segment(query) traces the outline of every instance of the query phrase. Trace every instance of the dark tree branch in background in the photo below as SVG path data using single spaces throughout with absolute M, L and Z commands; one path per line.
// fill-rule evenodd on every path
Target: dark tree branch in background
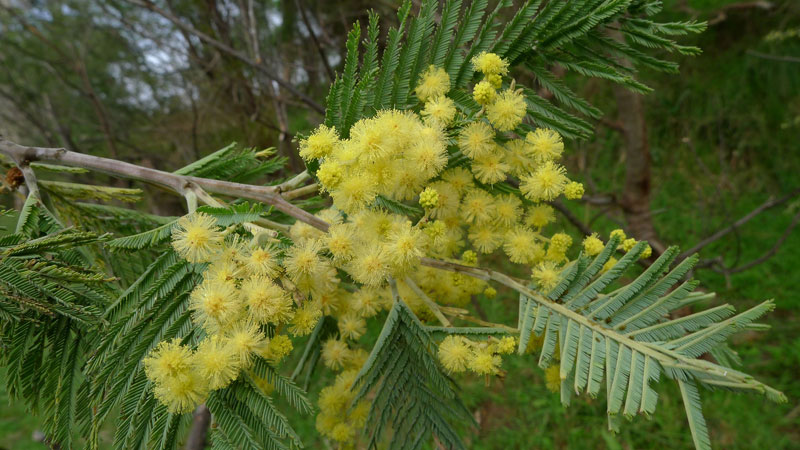
M 553 208 L 557 210 L 573 225 L 583 234 L 587 236 L 593 233 L 588 225 L 584 223 L 567 208 L 560 200 L 556 200 L 549 203 Z
M 211 414 L 207 407 L 203 404 L 196 409 L 193 415 L 192 425 L 186 440 L 185 450 L 201 450 L 206 448 L 207 432 L 211 422 Z
M 800 221 L 800 211 L 793 217 L 792 221 L 781 236 L 771 248 L 761 256 L 745 264 L 725 270 L 726 273 L 732 274 L 742 272 L 766 261 L 776 254 L 777 252 Z
M 130 3 L 141 7 L 147 9 L 160 15 L 171 22 L 177 27 L 185 32 L 196 36 L 213 47 L 251 66 L 298 98 L 306 105 L 320 114 L 324 114 L 325 108 L 309 96 L 296 88 L 290 83 L 280 77 L 270 69 L 266 67 L 264 63 L 255 61 L 248 57 L 244 54 L 226 44 L 221 42 L 185 23 L 179 18 L 167 11 L 157 6 L 148 0 L 125 0 Z
M 800 188 L 796 188 L 790 192 L 777 200 L 772 197 L 729 226 L 719 230 L 715 233 L 681 254 L 678 258 L 679 261 L 698 252 L 705 247 L 720 239 L 726 235 L 734 231 L 751 220 L 764 211 L 782 204 L 799 195 L 800 195 Z
M 296 6 L 300 12 L 301 18 L 313 42 L 322 62 L 330 81 L 333 82 L 335 77 L 334 72 L 329 63 L 319 40 L 309 20 L 306 10 L 302 4 L 301 0 L 295 0 Z

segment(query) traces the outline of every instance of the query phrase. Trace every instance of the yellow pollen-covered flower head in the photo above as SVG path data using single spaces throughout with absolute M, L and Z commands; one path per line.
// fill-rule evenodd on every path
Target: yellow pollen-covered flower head
M 430 187 L 426 187 L 420 194 L 419 199 L 419 203 L 423 208 L 428 209 L 435 208 L 439 203 L 439 196 L 437 191 Z
M 495 85 L 494 87 L 491 82 L 485 80 L 479 82 L 474 86 L 473 91 L 473 99 L 480 105 L 485 106 L 491 104 L 495 99 L 497 94 Z
M 527 134 L 525 140 L 528 145 L 526 148 L 531 156 L 541 163 L 548 161 L 554 161 L 558 160 L 563 152 L 564 148 L 562 137 L 554 130 L 542 128 L 537 128 L 536 130 Z
M 473 353 L 471 347 L 467 344 L 467 340 L 461 336 L 448 336 L 439 344 L 438 355 L 439 359 L 443 366 L 448 372 L 453 373 L 462 372 L 466 370 Z
M 264 247 L 258 247 L 251 249 L 245 258 L 244 262 L 247 272 L 252 275 L 260 275 L 272 278 L 276 277 L 280 272 L 280 267 L 277 261 L 277 250 L 272 245 Z
M 455 118 L 457 110 L 453 100 L 444 96 L 438 96 L 427 101 L 421 113 L 427 123 L 431 123 L 441 127 L 445 127 L 451 124 Z
M 187 373 L 191 370 L 192 352 L 188 347 L 181 345 L 179 338 L 174 340 L 161 342 L 142 360 L 147 377 L 157 383 Z
M 459 134 L 458 139 L 459 148 L 469 157 L 474 159 L 485 155 L 492 152 L 495 146 L 494 137 L 494 132 L 489 125 L 482 121 L 478 121 L 470 124 L 463 128 Z
M 321 163 L 316 175 L 325 191 L 330 191 L 337 188 L 344 175 L 344 170 L 342 164 L 335 160 L 329 159 Z
M 497 54 L 484 51 L 473 57 L 471 61 L 475 69 L 476 70 L 486 75 L 494 74 L 501 75 L 506 75 L 508 72 L 508 62 Z
M 399 272 L 403 272 L 411 268 L 419 259 L 423 254 L 424 233 L 419 229 L 412 227 L 409 221 L 389 235 L 386 247 L 386 252 L 394 270 Z
M 551 201 L 563 193 L 565 187 L 568 181 L 564 167 L 554 163 L 550 160 L 543 164 L 530 176 L 522 177 L 520 187 L 520 189 L 526 197 L 534 201 Z
M 323 343 L 321 354 L 324 364 L 328 367 L 335 370 L 343 367 L 349 357 L 350 351 L 347 345 L 344 341 L 336 339 L 329 339 Z
M 307 302 L 300 308 L 296 309 L 292 318 L 289 331 L 295 336 L 304 336 L 310 334 L 316 326 L 323 314 L 322 307 L 317 300 L 314 302 Z
M 333 153 L 335 147 L 339 141 L 339 137 L 334 127 L 328 127 L 324 125 L 320 125 L 309 137 L 300 141 L 299 149 L 299 153 L 302 158 L 307 161 L 326 157 Z
M 338 319 L 338 326 L 341 337 L 345 339 L 358 340 L 366 331 L 366 321 L 357 315 L 353 314 L 348 314 Z
M 583 246 L 584 250 L 588 256 L 595 256 L 602 252 L 605 246 L 605 244 L 601 241 L 596 233 L 592 233 L 591 235 L 586 237 L 583 241 Z
M 195 409 L 198 405 L 202 403 L 208 394 L 208 387 L 205 380 L 197 372 L 189 371 L 189 372 L 177 375 L 156 384 L 153 390 L 154 397 L 167 407 L 168 411 L 178 414 L 187 413 Z
M 537 282 L 541 292 L 546 293 L 553 289 L 557 285 L 560 280 L 560 271 L 557 267 L 556 264 L 551 261 L 545 261 L 540 263 L 532 270 L 532 279 Z
M 510 131 L 517 127 L 521 123 L 527 111 L 525 101 L 521 93 L 509 90 L 505 90 L 499 94 L 495 100 L 486 107 L 487 117 L 490 122 L 498 131 L 505 132 Z
M 193 263 L 206 262 L 210 261 L 213 256 L 222 250 L 224 239 L 223 234 L 217 230 L 216 221 L 214 217 L 204 213 L 196 212 L 178 219 L 177 225 L 172 231 L 172 246 L 180 256 Z
M 249 367 L 252 362 L 254 356 L 262 353 L 266 348 L 268 342 L 266 336 L 261 331 L 258 324 L 252 321 L 243 321 L 236 324 L 226 336 L 227 344 L 232 352 L 238 359 L 244 368 Z
M 543 204 L 533 206 L 529 209 L 526 218 L 526 225 L 537 228 L 541 228 L 554 221 L 555 221 L 555 214 L 554 210 L 550 205 Z
M 292 317 L 292 301 L 286 291 L 272 281 L 268 278 L 263 276 L 255 276 L 248 279 L 243 282 L 241 291 L 248 309 L 249 317 L 256 322 L 260 324 L 265 324 L 269 323 L 278 324 L 287 322 Z
M 264 357 L 274 364 L 277 364 L 290 354 L 293 349 L 293 346 L 292 342 L 288 336 L 281 334 L 280 335 L 276 335 L 271 339 L 269 341 L 262 353 Z
M 498 373 L 500 365 L 502 362 L 500 356 L 496 355 L 487 349 L 480 349 L 475 351 L 469 363 L 469 369 L 474 372 L 480 375 L 490 375 Z
M 209 337 L 201 342 L 193 356 L 193 367 L 203 379 L 207 381 L 209 389 L 213 390 L 220 389 L 225 387 L 237 378 L 240 369 L 239 360 L 236 354 L 228 344 L 218 335 L 214 335 Z
M 438 68 L 431 64 L 421 76 L 419 83 L 415 90 L 417 97 L 424 102 L 437 97 L 442 96 L 450 90 L 450 81 L 449 76 L 443 68 Z
M 566 184 L 564 191 L 564 195 L 566 199 L 572 200 L 581 199 L 584 194 L 584 187 L 582 183 L 572 181 Z
M 243 310 L 243 305 L 238 291 L 232 282 L 212 281 L 205 280 L 192 291 L 190 302 L 190 307 L 194 312 L 193 319 L 209 332 L 214 333 L 224 329 L 240 317 Z

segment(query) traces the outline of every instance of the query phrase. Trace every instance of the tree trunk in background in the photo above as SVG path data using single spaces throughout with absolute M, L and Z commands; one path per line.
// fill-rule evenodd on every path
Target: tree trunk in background
M 211 413 L 205 405 L 201 405 L 194 411 L 192 425 L 188 435 L 185 447 L 185 450 L 203 450 L 206 446 L 207 434 L 211 420 Z
M 653 225 L 650 204 L 651 182 L 651 158 L 642 95 L 631 91 L 621 86 L 615 86 L 614 90 L 619 112 L 619 122 L 622 126 L 626 170 L 625 181 L 621 198 L 621 206 L 631 235 L 637 239 L 648 240 L 655 253 L 659 254 L 663 252 L 666 247 L 660 241 Z
M 613 89 L 618 109 L 618 119 L 621 126 L 624 141 L 625 169 L 625 181 L 620 201 L 623 212 L 628 226 L 627 230 L 635 239 L 648 241 L 655 255 L 661 254 L 665 249 L 664 244 L 660 241 L 653 225 L 650 204 L 651 182 L 651 157 L 642 95 L 634 92 L 622 86 L 615 84 Z M 620 32 L 613 32 L 612 36 L 618 40 L 624 40 Z M 630 61 L 620 57 L 620 63 L 625 66 L 630 67 Z

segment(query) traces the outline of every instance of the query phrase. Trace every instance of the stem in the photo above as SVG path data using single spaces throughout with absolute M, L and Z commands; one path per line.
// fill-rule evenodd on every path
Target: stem
M 409 276 L 406 276 L 404 280 L 407 285 L 412 289 L 416 295 L 420 297 L 441 323 L 446 327 L 450 327 L 451 324 L 441 311 L 438 305 L 431 299 L 428 296 Z

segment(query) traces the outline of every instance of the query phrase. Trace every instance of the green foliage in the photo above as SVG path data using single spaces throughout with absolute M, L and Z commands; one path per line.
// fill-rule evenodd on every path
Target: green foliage
M 370 440 L 369 447 L 375 448 L 387 430 L 392 428 L 391 448 L 419 448 L 430 439 L 432 432 L 446 448 L 466 448 L 453 425 L 461 421 L 472 422 L 472 416 L 459 399 L 454 382 L 441 371 L 435 356 L 435 345 L 429 334 L 419 320 L 400 298 L 396 298 L 368 360 L 361 369 L 353 386 L 359 389 L 353 403 L 357 402 L 370 392 L 375 390 L 375 396 L 372 400 L 367 426 Z
M 561 402 L 569 406 L 572 395 L 585 392 L 591 397 L 597 397 L 605 377 L 609 429 L 619 431 L 619 414 L 631 419 L 638 414 L 653 415 L 658 395 L 651 385 L 659 380 L 661 374 L 679 382 L 695 445 L 699 448 L 710 448 L 708 433 L 701 411 L 696 383 L 711 388 L 763 394 L 772 401 L 785 402 L 786 396 L 738 371 L 697 358 L 719 347 L 734 333 L 750 328 L 755 320 L 774 308 L 774 303 L 768 301 L 735 316 L 732 306 L 724 305 L 676 319 L 665 319 L 670 312 L 705 298 L 705 294 L 692 292 L 697 283 L 687 281 L 672 289 L 695 265 L 697 257 L 688 257 L 669 271 L 669 266 L 679 253 L 676 247 L 669 248 L 633 281 L 610 292 L 605 292 L 638 258 L 646 246 L 641 241 L 605 272 L 601 271 L 619 244 L 619 239 L 612 238 L 601 253 L 591 260 L 582 256 L 564 270 L 562 281 L 545 296 L 520 294 L 520 331 L 519 354 L 527 350 L 532 334 L 543 337 L 538 366 L 545 368 L 558 363 L 561 382 Z

